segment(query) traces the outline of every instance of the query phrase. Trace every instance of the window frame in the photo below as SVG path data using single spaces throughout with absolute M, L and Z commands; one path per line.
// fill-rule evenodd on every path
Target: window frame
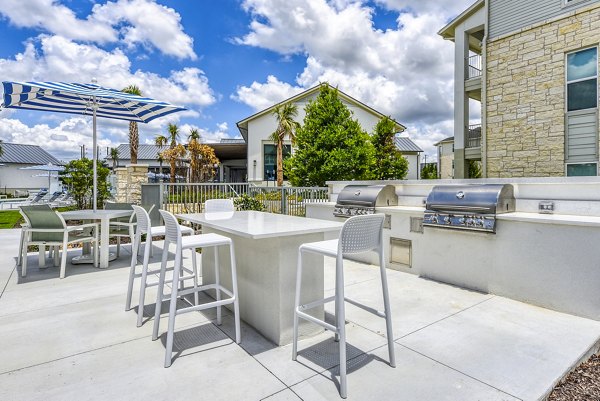
M 587 177 L 585 176 L 571 176 L 567 175 L 568 173 L 568 166 L 571 165 L 593 164 L 597 165 L 596 166 L 596 174 L 595 176 L 598 176 L 600 172 L 599 171 L 599 162 L 597 161 L 591 161 L 589 162 L 575 162 L 565 163 L 565 169 L 564 171 L 565 177 Z M 593 176 L 589 176 L 592 177 L 594 177 Z
M 586 110 L 598 109 L 599 103 L 600 103 L 598 83 L 600 82 L 600 69 L 598 66 L 598 62 L 600 57 L 599 52 L 600 49 L 598 45 L 594 45 L 574 50 L 564 53 L 564 81 L 565 79 L 564 88 L 564 109 L 565 113 L 569 113 L 581 111 Z M 590 108 L 574 110 L 568 110 L 568 101 L 569 97 L 568 86 L 569 84 L 581 82 L 595 79 L 592 77 L 582 78 L 570 81 L 568 79 L 568 55 L 584 51 L 590 49 L 596 49 L 596 74 L 595 78 L 596 80 L 596 106 Z M 579 0 L 572 0 L 575 1 L 581 1 Z
M 266 168 L 266 157 L 265 146 L 272 146 L 275 151 L 275 159 L 276 159 L 276 149 L 277 145 L 272 142 L 268 141 L 263 141 L 262 146 L 262 171 L 261 180 L 267 182 L 272 181 L 276 181 L 277 174 L 276 169 L 276 160 L 275 161 L 274 178 L 273 180 L 269 180 L 266 173 L 267 169 Z M 292 145 L 288 141 L 284 141 L 283 146 L 284 150 L 283 159 L 286 160 L 285 152 L 285 148 L 288 147 L 289 149 L 288 157 L 292 156 L 293 150 Z M 284 181 L 287 179 L 284 173 Z

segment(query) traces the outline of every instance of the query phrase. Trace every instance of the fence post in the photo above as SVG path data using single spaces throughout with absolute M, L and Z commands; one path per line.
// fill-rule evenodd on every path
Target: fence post
M 287 193 L 286 188 L 282 186 L 281 189 L 281 211 L 283 215 L 287 215 Z

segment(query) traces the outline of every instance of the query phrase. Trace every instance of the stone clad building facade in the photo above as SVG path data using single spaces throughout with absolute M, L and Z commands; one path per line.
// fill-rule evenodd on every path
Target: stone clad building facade
M 456 142 L 462 149 L 456 150 L 457 178 L 466 177 L 469 159 L 481 160 L 485 177 L 569 176 L 580 175 L 598 175 L 599 152 L 598 86 L 600 27 L 600 1 L 584 0 L 542 0 L 538 2 L 519 2 L 512 0 L 481 0 L 443 29 L 439 34 L 456 42 L 456 68 L 465 71 L 455 84 L 455 108 L 455 137 L 460 136 Z M 477 152 L 469 147 L 469 131 L 464 129 L 469 118 L 468 99 L 478 99 L 481 105 L 481 135 Z M 474 78 L 472 60 L 480 56 L 480 74 Z M 480 38 L 479 46 L 472 44 Z

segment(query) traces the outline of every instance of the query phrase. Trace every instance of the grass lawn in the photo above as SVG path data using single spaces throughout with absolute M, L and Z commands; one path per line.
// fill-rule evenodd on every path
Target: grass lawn
M 19 210 L 6 210 L 4 211 L 0 211 L 0 229 L 8 229 L 15 228 L 19 222 L 22 222 L 22 217 Z

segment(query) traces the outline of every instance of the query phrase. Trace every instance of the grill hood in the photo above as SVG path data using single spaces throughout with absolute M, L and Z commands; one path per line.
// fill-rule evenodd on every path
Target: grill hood
M 426 202 L 426 208 L 431 211 L 450 213 L 497 214 L 515 212 L 515 202 L 513 186 L 509 184 L 479 184 L 477 185 L 445 185 L 435 186 L 430 193 Z
M 338 195 L 334 211 L 334 215 L 342 217 L 349 217 L 353 215 L 368 214 L 375 213 L 375 208 L 385 206 L 395 206 L 399 203 L 395 191 L 394 185 L 347 185 Z

